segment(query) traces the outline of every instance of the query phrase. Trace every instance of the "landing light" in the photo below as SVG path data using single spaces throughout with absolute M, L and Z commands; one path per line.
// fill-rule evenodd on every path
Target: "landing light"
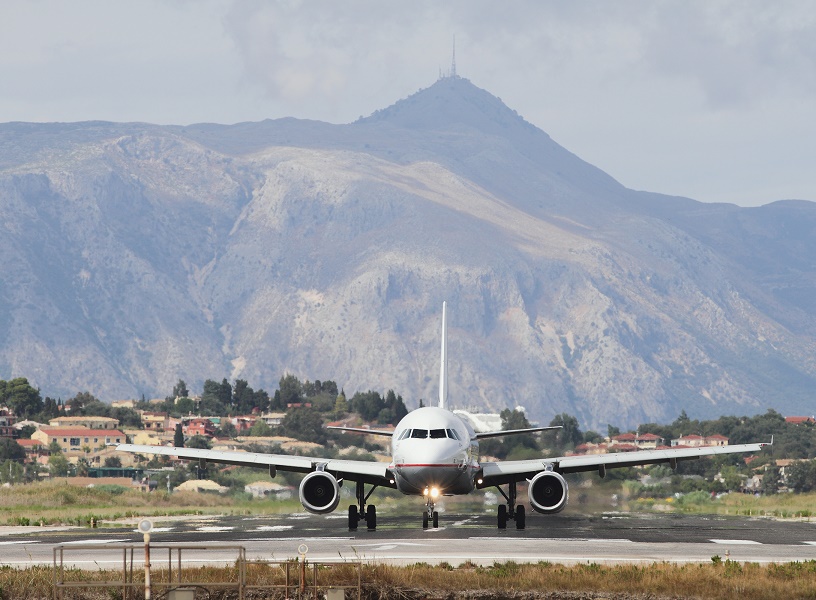
M 479 478 L 478 480 L 477 478 L 477 484 L 480 485 L 483 483 L 483 479 Z
M 430 490 L 430 494 L 432 498 L 437 498 L 439 495 L 439 489 L 435 487 Z
M 425 488 L 423 492 L 424 497 L 429 495 L 429 489 L 427 488 Z

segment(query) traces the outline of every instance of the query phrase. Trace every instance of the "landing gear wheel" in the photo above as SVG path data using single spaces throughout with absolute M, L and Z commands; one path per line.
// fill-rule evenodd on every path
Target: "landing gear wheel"
M 423 529 L 428 529 L 429 523 L 429 516 L 427 511 L 423 513 L 423 519 L 422 523 Z
M 372 531 L 376 529 L 376 509 L 374 505 L 367 505 L 366 520 L 368 530 Z
M 349 530 L 353 531 L 357 530 L 359 518 L 357 507 L 351 504 L 348 509 L 348 522 Z
M 506 529 L 507 525 L 507 505 L 498 505 L 498 529 Z
M 437 511 L 433 511 L 432 518 L 433 528 L 436 528 L 435 529 L 439 527 L 439 515 Z
M 525 529 L 526 523 L 526 518 L 525 507 L 522 505 L 518 505 L 516 508 L 515 520 L 517 529 L 521 530 Z

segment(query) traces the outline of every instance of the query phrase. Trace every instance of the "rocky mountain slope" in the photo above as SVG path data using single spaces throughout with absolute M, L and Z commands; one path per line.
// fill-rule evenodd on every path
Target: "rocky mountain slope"
M 772 407 L 785 413 L 811 414 L 816 380 L 816 203 L 788 201 L 750 209 L 632 191 L 564 149 L 488 93 L 460 78 L 448 78 L 348 126 L 287 119 L 257 123 L 171 127 L 132 123 L 2 124 L 0 137 L 0 378 L 27 376 L 51 396 L 87 390 L 105 399 L 168 394 L 179 377 L 198 390 L 205 378 L 242 378 L 271 390 L 285 371 L 310 379 L 335 378 L 346 390 L 395 388 L 411 403 L 436 398 L 440 304 L 449 301 L 450 403 L 455 406 L 497 409 L 522 404 L 540 422 L 564 411 L 577 415 L 584 428 L 672 420 L 683 409 L 695 417 L 758 413 Z

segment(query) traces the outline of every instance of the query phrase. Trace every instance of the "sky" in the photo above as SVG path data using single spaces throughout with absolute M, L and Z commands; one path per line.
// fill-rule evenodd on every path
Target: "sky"
M 494 95 L 570 151 L 634 189 L 684 196 L 703 201 L 755 206 L 782 199 L 816 199 L 816 8 L 810 0 L 563 0 L 451 0 L 445 1 L 337 0 L 285 1 L 215 0 L 118 1 L 114 0 L 0 0 L 0 122 L 109 120 L 177 124 L 204 122 L 228 123 L 290 117 L 348 124 L 434 83 L 441 72 L 450 70 L 454 35 L 457 73 Z

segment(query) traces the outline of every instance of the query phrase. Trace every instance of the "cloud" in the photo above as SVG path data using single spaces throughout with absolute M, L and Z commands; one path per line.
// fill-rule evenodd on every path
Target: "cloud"
M 678 78 L 698 88 L 710 107 L 719 108 L 754 106 L 766 98 L 777 94 L 812 95 L 816 87 L 816 16 L 811 2 L 788 1 L 771 3 L 759 1 L 697 1 L 662 5 L 654 13 L 654 26 L 645 33 L 645 52 L 652 76 L 660 78 Z

